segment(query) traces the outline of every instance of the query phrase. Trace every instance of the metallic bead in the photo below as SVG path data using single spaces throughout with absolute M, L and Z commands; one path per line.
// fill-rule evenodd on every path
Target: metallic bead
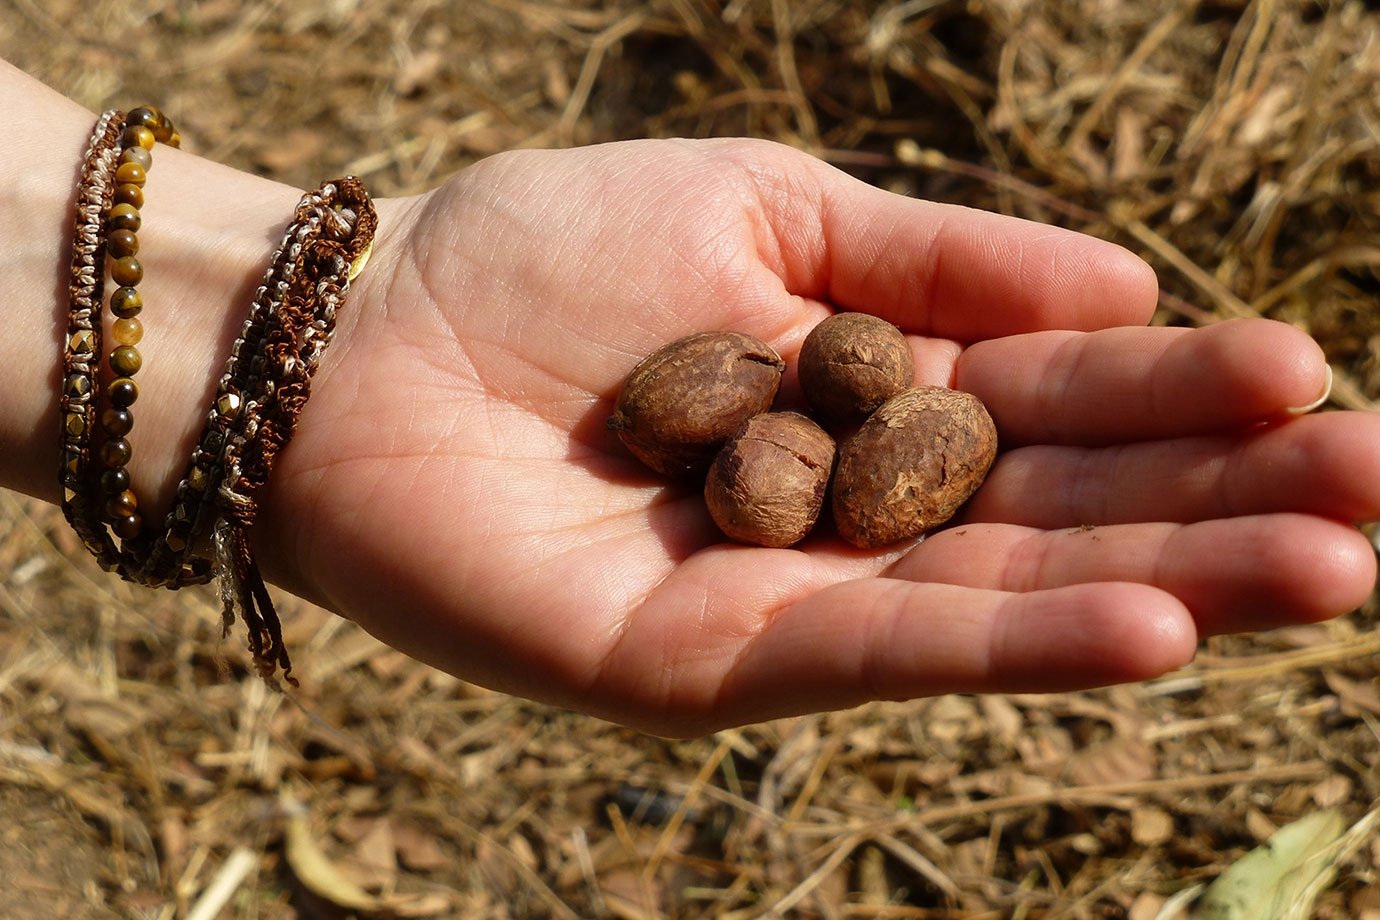
M 218 412 L 223 416 L 227 418 L 234 418 L 238 412 L 241 406 L 241 397 L 235 393 L 224 393 L 217 399 L 216 404 Z
M 89 329 L 83 329 L 73 333 L 69 340 L 69 350 L 76 356 L 87 356 L 93 354 L 96 346 L 96 337 L 94 331 Z

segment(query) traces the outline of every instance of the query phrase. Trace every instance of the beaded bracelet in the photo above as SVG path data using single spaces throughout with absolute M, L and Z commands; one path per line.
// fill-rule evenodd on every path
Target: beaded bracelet
M 111 351 L 108 364 L 114 375 L 105 392 L 110 406 L 101 412 L 100 420 L 105 438 L 98 453 L 104 471 L 99 479 L 106 522 L 123 541 L 134 541 L 143 533 L 143 520 L 127 469 L 133 452 L 128 437 L 134 422 L 131 407 L 140 393 L 134 378 L 143 365 L 138 346 L 144 330 L 138 317 L 144 304 L 136 286 L 143 280 L 143 268 L 137 257 L 145 181 L 152 166 L 152 149 L 157 141 L 179 147 L 180 140 L 170 119 L 149 105 L 130 110 L 120 137 L 121 149 L 114 177 L 114 202 L 106 221 L 108 254 L 111 258 L 110 277 L 119 286 L 110 296 L 110 309 L 115 318 L 111 332 L 116 345 Z
M 132 581 L 144 582 L 137 574 L 147 551 L 126 466 L 132 452 L 126 437 L 134 425 L 130 407 L 139 393 L 131 377 L 143 363 L 135 346 L 142 336 L 142 325 L 137 318 L 143 303 L 135 285 L 143 276 L 136 258 L 144 182 L 152 160 L 150 150 L 154 141 L 177 147 L 181 138 L 170 120 L 148 105 L 127 114 L 113 109 L 102 114 L 93 132 L 80 177 L 70 271 L 68 333 L 64 349 L 64 382 L 59 404 L 62 412 L 62 505 L 66 518 L 102 567 Z M 111 278 L 121 285 L 111 296 L 111 308 L 116 318 L 111 332 L 118 344 L 109 358 L 116 377 L 105 390 L 108 405 L 96 414 L 103 390 L 96 368 L 102 361 L 104 280 L 107 255 L 113 259 Z M 165 585 L 173 588 L 207 582 L 212 576 L 210 560 L 194 560 Z M 98 429 L 105 437 L 97 450 L 92 444 Z M 99 461 L 101 472 L 92 476 L 92 456 Z M 122 540 L 117 547 L 110 530 Z
M 227 634 L 237 614 L 245 621 L 256 669 L 270 682 L 278 668 L 294 684 L 279 621 L 253 555 L 250 533 L 257 511 L 257 496 L 267 482 L 277 456 L 290 441 L 322 354 L 332 337 L 337 310 L 370 253 L 377 217 L 364 184 L 352 176 L 331 181 L 303 197 L 263 279 L 227 363 L 201 437 L 159 533 L 148 531 L 125 471 L 131 452 L 126 438 L 134 421 L 128 409 L 138 395 L 132 377 L 143 363 L 136 347 L 141 337 L 137 230 L 143 177 L 150 165 L 153 141 L 176 145 L 180 139 L 170 121 L 149 106 L 128 113 L 105 112 L 98 121 L 82 167 L 72 256 L 68 334 L 64 350 L 65 380 L 61 395 L 63 508 L 68 520 L 104 569 L 143 585 L 177 588 L 218 577 Z M 101 474 L 90 475 L 91 441 L 101 386 L 92 368 L 101 358 L 102 263 L 107 253 L 115 259 L 111 278 L 121 286 L 112 296 L 117 346 L 111 356 L 110 405 L 102 414 Z M 211 536 L 214 559 L 194 555 L 202 539 Z M 122 538 L 117 548 L 106 525 Z

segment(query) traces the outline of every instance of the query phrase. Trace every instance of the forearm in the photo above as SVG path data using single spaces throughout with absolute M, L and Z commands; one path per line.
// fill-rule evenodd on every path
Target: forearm
M 156 506 L 164 505 L 189 455 L 232 340 L 260 276 L 299 195 L 297 191 L 158 144 L 147 184 L 138 258 L 144 266 L 142 368 L 136 378 L 140 388 L 131 440 L 135 455 L 129 466 L 136 494 Z M 26 127 L 9 144 L 10 161 L 0 176 L 0 242 L 10 267 L 6 331 L 0 343 L 0 484 L 52 501 L 58 494 L 58 391 L 67 306 L 67 285 L 77 174 L 96 116 L 0 61 L 0 97 L 6 100 L 12 123 Z M 125 109 L 151 100 L 127 100 Z

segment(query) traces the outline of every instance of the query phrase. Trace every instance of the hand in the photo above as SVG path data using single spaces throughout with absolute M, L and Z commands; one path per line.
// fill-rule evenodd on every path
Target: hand
M 521 152 L 492 157 L 421 199 L 385 204 L 376 257 L 347 304 L 336 344 L 271 487 L 263 557 L 283 583 L 349 617 L 397 648 L 478 683 L 674 735 L 793 713 L 953 691 L 1056 690 L 1147 678 L 1190 661 L 1199 634 L 1317 620 L 1358 606 L 1375 582 L 1374 552 L 1349 522 L 1380 516 L 1380 419 L 1348 412 L 1291 419 L 1286 410 L 1315 403 L 1328 385 L 1323 355 L 1302 332 L 1263 320 L 1193 330 L 1145 327 L 1157 299 L 1153 272 L 1128 252 L 1090 237 L 1004 217 L 886 194 L 783 146 L 750 141 L 646 141 L 561 152 Z M 639 465 L 603 427 L 622 379 L 641 356 L 689 332 L 731 328 L 766 339 L 792 364 L 806 332 L 832 310 L 870 311 L 900 325 L 912 338 L 920 383 L 955 385 L 983 398 L 1001 430 L 1003 453 L 961 523 L 902 551 L 860 552 L 827 535 L 786 550 L 733 545 L 716 533 L 697 487 L 665 482 Z

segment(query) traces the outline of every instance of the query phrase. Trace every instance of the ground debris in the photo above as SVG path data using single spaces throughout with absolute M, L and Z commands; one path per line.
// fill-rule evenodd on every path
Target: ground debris
M 55 510 L 0 493 L 0 887 L 16 917 L 185 916 L 228 863 L 246 870 L 222 917 L 274 920 L 310 916 L 289 876 L 306 840 L 370 911 L 384 905 L 397 916 L 564 917 L 1154 917 L 1183 905 L 1174 895 L 1219 877 L 1273 833 L 1328 807 L 1345 828 L 1365 828 L 1380 789 L 1377 603 L 1335 623 L 1208 641 L 1194 667 L 1151 684 L 1079 694 L 917 700 L 760 725 L 690 742 L 665 742 L 469 686 L 381 648 L 359 630 L 305 604 L 284 611 L 297 642 L 313 645 L 300 693 L 266 694 L 242 651 L 220 639 L 217 610 L 195 593 L 137 594 L 84 560 Z M 1337 375 L 1334 404 L 1373 409 L 1380 394 L 1380 95 L 1380 13 L 1372 5 L 1241 2 L 894 3 L 824 0 L 472 0 L 462 3 L 25 2 L 0 21 L 0 55 L 94 108 L 158 98 L 198 153 L 305 188 L 324 175 L 359 172 L 379 195 L 418 192 L 495 151 L 649 136 L 755 135 L 799 145 L 879 186 L 1080 229 L 1129 245 L 1157 268 L 1162 289 L 1157 323 L 1187 325 L 1257 314 L 1300 325 L 1322 344 Z M 1314 915 L 1329 918 L 1379 913 L 1380 850 L 1372 833 L 1341 848 Z M 285 822 L 278 798 L 291 785 L 306 814 Z

